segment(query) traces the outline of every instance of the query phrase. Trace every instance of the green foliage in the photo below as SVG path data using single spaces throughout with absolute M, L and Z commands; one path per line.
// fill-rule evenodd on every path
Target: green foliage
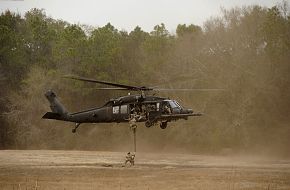
M 23 25 L 23 21 L 19 15 L 9 12 L 11 11 L 7 11 L 1 14 L 0 19 L 0 60 L 1 68 L 5 71 L 4 74 L 9 80 L 6 80 L 11 84 L 19 84 L 18 77 L 23 77 L 23 70 L 25 73 L 26 67 L 25 63 L 21 61 L 21 58 L 26 59 L 27 58 L 23 41 L 23 35 L 22 31 Z
M 182 37 L 186 35 L 197 35 L 202 32 L 202 31 L 201 27 L 196 25 L 191 24 L 187 26 L 186 25 L 186 24 L 181 25 L 180 23 L 177 27 L 176 32 L 176 33 L 178 37 Z
M 110 98 L 123 94 L 119 92 L 98 92 L 94 90 L 95 85 L 63 79 L 63 75 L 70 74 L 135 85 L 147 85 L 152 86 L 159 84 L 163 87 L 182 88 L 226 88 L 225 92 L 213 92 L 161 94 L 180 100 L 186 106 L 205 112 L 205 116 L 184 122 L 170 123 L 171 127 L 165 130 L 138 128 L 142 143 L 154 147 L 158 150 L 179 149 L 183 151 L 217 153 L 224 149 L 236 149 L 242 151 L 257 151 L 266 146 L 268 150 L 284 156 L 290 145 L 289 137 L 290 89 L 290 21 L 287 6 L 275 6 L 269 9 L 258 6 L 253 6 L 220 11 L 223 15 L 208 20 L 203 26 L 179 24 L 176 29 L 176 35 L 170 34 L 163 23 L 156 25 L 151 33 L 145 32 L 138 26 L 131 32 L 119 31 L 109 23 L 105 26 L 96 28 L 72 24 L 47 17 L 44 10 L 33 9 L 26 13 L 24 18 L 8 10 L 0 15 L 0 121 L 4 127 L 0 129 L 0 147 L 5 148 L 99 149 L 121 149 L 121 142 L 128 146 L 129 130 L 102 124 L 102 128 L 85 126 L 81 129 L 78 137 L 71 135 L 68 129 L 54 126 L 70 126 L 70 124 L 53 121 L 42 121 L 41 117 L 49 108 L 43 94 L 48 89 L 54 89 L 70 111 L 78 111 L 94 105 L 100 105 Z

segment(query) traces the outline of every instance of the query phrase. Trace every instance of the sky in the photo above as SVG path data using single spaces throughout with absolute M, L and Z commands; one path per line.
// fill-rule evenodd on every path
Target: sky
M 109 22 L 118 29 L 121 30 L 132 31 L 137 25 L 147 32 L 152 31 L 154 26 L 161 23 L 164 23 L 169 32 L 175 32 L 176 26 L 179 24 L 193 24 L 202 26 L 204 22 L 212 16 L 216 16 L 220 14 L 221 7 L 225 8 L 240 7 L 246 5 L 252 5 L 257 4 L 262 6 L 271 7 L 282 1 L 280 0 L 199 0 L 77 0 L 79 1 L 71 0 L 0 0 L 0 11 L 2 12 L 8 9 L 14 11 L 23 15 L 32 8 L 40 8 L 44 9 L 47 15 L 55 19 L 60 19 L 77 24 L 85 24 L 97 27 L 105 26 Z

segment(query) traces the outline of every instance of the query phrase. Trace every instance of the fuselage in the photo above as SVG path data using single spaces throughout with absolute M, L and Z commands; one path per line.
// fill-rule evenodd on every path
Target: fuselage
M 144 98 L 140 95 L 129 95 L 108 101 L 105 105 L 101 107 L 68 114 L 59 119 L 63 120 L 80 123 L 109 123 L 114 122 L 118 123 L 123 122 L 128 122 L 133 115 L 138 115 L 136 122 L 143 122 L 147 121 L 150 117 L 150 115 L 154 115 L 155 119 L 157 115 L 168 114 L 185 114 L 192 113 L 192 111 L 187 109 L 183 109 L 177 101 L 155 96 L 147 96 Z
M 153 96 L 131 95 L 125 96 L 108 101 L 104 106 L 90 109 L 78 112 L 72 113 L 67 112 L 64 106 L 60 102 L 57 98 L 54 92 L 48 91 L 45 95 L 50 103 L 50 105 L 52 112 L 48 112 L 42 117 L 45 119 L 50 119 L 67 121 L 77 123 L 110 123 L 133 122 L 146 122 L 145 125 L 149 127 L 159 122 L 169 122 L 175 120 L 182 119 L 186 119 L 190 116 L 199 116 L 202 114 L 194 114 L 191 109 L 185 109 L 176 101 L 161 97 Z

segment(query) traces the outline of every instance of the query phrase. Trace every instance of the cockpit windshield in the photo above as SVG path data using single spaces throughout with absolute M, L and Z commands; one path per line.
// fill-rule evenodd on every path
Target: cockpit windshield
M 181 109 L 181 106 L 175 101 L 172 100 L 168 101 L 172 109 L 173 108 L 177 108 Z
M 180 109 L 182 109 L 182 107 L 178 102 L 174 100 L 175 104 L 177 104 Z

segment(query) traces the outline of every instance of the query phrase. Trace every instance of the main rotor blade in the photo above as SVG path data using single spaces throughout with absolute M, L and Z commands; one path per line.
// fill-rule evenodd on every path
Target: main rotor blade
M 124 88 L 92 88 L 95 90 L 119 90 L 128 91 L 128 89 Z
M 68 76 L 63 76 L 66 78 L 88 82 L 96 83 L 108 85 L 122 88 L 125 90 L 129 90 L 136 91 L 140 90 L 145 91 L 152 90 L 152 88 L 142 87 L 127 85 L 115 83 L 103 81 L 87 78 L 75 76 L 66 75 Z M 122 89 L 118 89 L 116 90 L 120 90 Z
M 218 88 L 214 89 L 216 88 L 208 89 L 199 89 L 195 88 L 191 89 L 171 89 L 159 88 L 155 88 L 152 90 L 159 91 L 223 91 L 226 89 L 220 89 Z

